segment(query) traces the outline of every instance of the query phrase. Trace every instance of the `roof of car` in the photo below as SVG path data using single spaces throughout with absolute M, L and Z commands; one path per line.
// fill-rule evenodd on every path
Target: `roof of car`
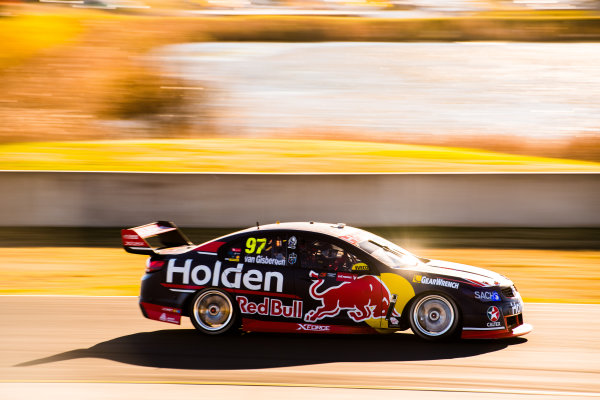
M 355 234 L 363 231 L 361 229 L 348 226 L 343 223 L 338 223 L 334 224 L 330 223 L 314 222 L 290 222 L 261 225 L 243 230 L 235 233 L 242 233 L 265 230 L 294 230 L 326 234 L 331 236 L 338 237 Z
M 220 243 L 234 239 L 241 235 L 247 234 L 253 232 L 274 232 L 286 230 L 290 231 L 309 232 L 319 233 L 331 236 L 345 241 L 355 246 L 364 241 L 369 239 L 373 234 L 358 228 L 347 226 L 342 223 L 333 224 L 329 223 L 307 222 L 288 222 L 284 223 L 280 223 L 261 225 L 234 232 L 211 240 L 197 246 L 194 250 L 212 251 L 214 250 L 210 243 Z

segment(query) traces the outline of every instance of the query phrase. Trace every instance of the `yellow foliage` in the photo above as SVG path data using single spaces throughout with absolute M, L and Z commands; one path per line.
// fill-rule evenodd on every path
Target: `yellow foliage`
M 600 171 L 600 163 L 573 160 L 517 155 L 482 150 L 435 146 L 349 141 L 318 140 L 248 139 L 185 139 L 43 142 L 0 144 L 0 170 L 160 171 L 171 172 L 402 172 L 528 172 Z
M 0 69 L 13 65 L 37 54 L 42 50 L 51 47 L 64 43 L 73 38 L 81 31 L 79 23 L 73 18 L 69 18 L 60 16 L 36 15 L 27 15 L 29 16 L 8 17 L 0 18 Z

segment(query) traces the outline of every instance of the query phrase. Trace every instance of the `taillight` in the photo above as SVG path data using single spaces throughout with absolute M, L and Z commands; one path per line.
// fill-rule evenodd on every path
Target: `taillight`
M 147 262 L 146 263 L 146 271 L 147 273 L 152 272 L 158 271 L 158 270 L 162 269 L 165 263 L 163 260 L 152 260 L 152 258 L 148 258 Z

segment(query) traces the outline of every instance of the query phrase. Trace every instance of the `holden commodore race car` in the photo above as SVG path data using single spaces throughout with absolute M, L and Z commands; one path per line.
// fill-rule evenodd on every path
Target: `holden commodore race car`
M 458 338 L 505 338 L 523 335 L 531 331 L 532 326 L 523 322 L 523 301 L 513 283 L 502 275 L 480 268 L 450 262 L 420 258 L 391 242 L 372 233 L 345 225 L 308 222 L 281 223 L 259 226 L 232 233 L 196 246 L 171 222 L 160 221 L 141 226 L 122 230 L 123 245 L 126 252 L 149 255 L 141 285 L 140 306 L 144 317 L 169 323 L 180 324 L 182 316 L 189 317 L 195 328 L 204 334 L 215 335 L 236 331 L 339 333 L 384 333 L 410 329 L 421 338 L 431 340 Z

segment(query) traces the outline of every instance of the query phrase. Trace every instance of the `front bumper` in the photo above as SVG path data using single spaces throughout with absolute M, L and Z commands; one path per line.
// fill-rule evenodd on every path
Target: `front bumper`
M 532 325 L 524 323 L 523 316 L 524 305 L 521 296 L 514 286 L 508 287 L 496 287 L 482 293 L 490 292 L 495 294 L 490 301 L 483 300 L 464 314 L 464 326 L 461 334 L 461 338 L 466 339 L 492 339 L 516 337 L 524 335 L 532 331 Z
M 461 339 L 495 339 L 515 337 L 524 335 L 531 332 L 533 329 L 532 325 L 528 324 L 522 324 L 512 328 L 505 328 L 490 330 L 486 328 L 464 328 L 461 335 Z

